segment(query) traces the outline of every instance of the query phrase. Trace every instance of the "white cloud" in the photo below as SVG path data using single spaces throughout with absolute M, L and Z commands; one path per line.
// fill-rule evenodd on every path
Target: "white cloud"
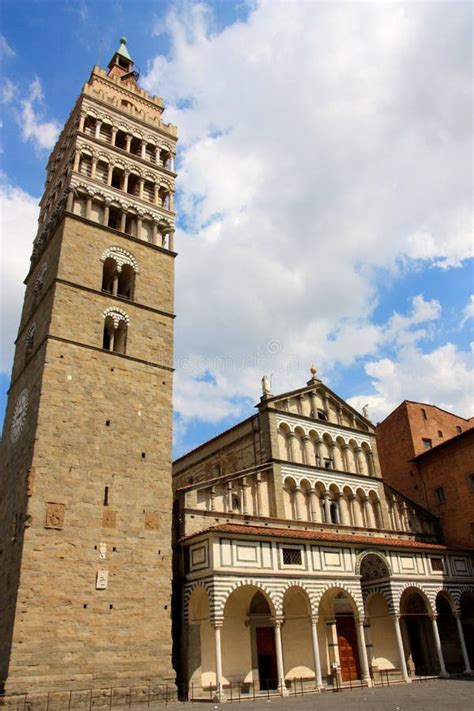
M 385 358 L 368 363 L 365 367 L 367 375 L 371 378 L 372 392 L 352 398 L 348 401 L 356 408 L 360 410 L 365 403 L 369 404 L 370 417 L 374 422 L 383 420 L 402 400 L 407 399 L 434 404 L 467 418 L 472 416 L 474 409 L 472 382 L 472 366 L 473 352 L 462 351 L 452 343 L 448 343 L 424 354 L 419 348 L 411 346 L 404 347 L 399 353 L 397 358 Z
M 258 397 L 262 369 L 275 368 L 275 387 L 295 385 L 295 371 L 306 370 L 313 359 L 327 372 L 378 352 L 379 347 L 403 348 L 429 335 L 440 314 L 440 304 L 416 297 L 410 317 L 396 316 L 382 327 L 372 323 L 381 271 L 395 275 L 400 266 L 452 268 L 470 256 L 471 142 L 470 8 L 464 4 L 324 3 L 258 3 L 253 7 L 246 22 L 237 22 L 218 33 L 205 5 L 190 5 L 188 14 L 169 14 L 167 24 L 172 49 L 169 58 L 156 57 L 143 83 L 150 90 L 165 97 L 168 107 L 166 117 L 180 129 L 179 209 L 186 226 L 177 233 L 177 354 L 213 361 L 218 354 L 237 363 L 232 375 L 211 392 L 216 413 L 227 397 Z M 194 381 L 177 371 L 177 389 L 190 399 L 212 385 L 207 383 L 194 391 Z M 272 341 L 280 343 L 277 362 L 262 361 L 258 354 Z M 221 371 L 217 365 L 209 370 L 217 377 Z
M 5 80 L 0 90 L 0 102 L 6 104 L 10 104 L 17 94 L 18 89 L 16 85 L 9 79 L 5 79 Z
M 28 269 L 34 235 L 36 231 L 38 212 L 38 199 L 30 195 L 19 188 L 8 183 L 4 176 L 0 176 L 0 231 L 2 238 L 2 252 L 0 262 L 1 301 L 0 306 L 0 322 L 2 326 L 2 342 L 0 354 L 0 372 L 9 374 L 12 363 L 14 344 L 18 329 L 24 292 L 23 281 Z
M 11 58 L 17 55 L 15 52 L 8 43 L 4 35 L 0 34 L 0 56 L 10 57 Z
M 463 317 L 460 325 L 462 327 L 466 324 L 468 320 L 474 318 L 474 295 L 470 295 L 470 299 L 466 305 L 463 310 Z
M 21 109 L 18 115 L 17 119 L 21 129 L 23 140 L 32 142 L 36 149 L 41 150 L 50 149 L 54 146 L 62 126 L 56 120 L 48 121 L 43 121 L 42 117 L 44 101 L 44 97 L 40 80 L 36 77 L 30 84 L 28 96 L 21 101 Z

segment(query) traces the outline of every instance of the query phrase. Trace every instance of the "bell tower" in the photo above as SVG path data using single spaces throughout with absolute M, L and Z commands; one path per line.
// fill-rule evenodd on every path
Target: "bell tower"
M 174 276 L 174 212 L 176 127 L 163 121 L 163 101 L 141 89 L 124 37 L 106 70 L 95 66 L 68 119 L 47 164 L 47 177 L 26 285 L 2 440 L 0 506 L 0 689 L 9 694 L 45 690 L 174 683 L 171 655 L 171 479 Z

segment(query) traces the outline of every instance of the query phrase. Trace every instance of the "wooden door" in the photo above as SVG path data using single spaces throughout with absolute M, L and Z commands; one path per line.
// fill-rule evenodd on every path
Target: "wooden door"
M 355 621 L 353 617 L 349 616 L 346 617 L 336 616 L 336 625 L 338 645 L 340 661 L 340 668 L 342 680 L 345 681 L 360 679 L 360 666 Z
M 273 627 L 256 627 L 256 637 L 260 686 L 260 690 L 274 689 L 278 688 L 278 678 L 276 661 L 275 642 L 274 630 Z

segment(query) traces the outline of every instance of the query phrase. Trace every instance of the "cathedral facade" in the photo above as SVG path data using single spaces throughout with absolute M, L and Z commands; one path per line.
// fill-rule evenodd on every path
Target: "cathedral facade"
M 296 684 L 319 690 L 328 684 L 377 683 L 384 674 L 409 683 L 413 675 L 446 675 L 457 672 L 471 673 L 474 660 L 474 551 L 442 545 L 436 517 L 388 485 L 381 479 L 374 425 L 325 386 L 314 371 L 306 386 L 274 397 L 265 378 L 258 413 L 174 462 L 173 481 L 178 520 L 176 528 L 177 582 L 180 616 L 181 679 L 197 694 L 223 699 L 230 693 L 249 694 L 268 690 L 287 695 Z
M 141 89 L 124 37 L 107 70 L 94 66 L 50 157 L 20 323 L 2 442 L 1 465 L 0 686 L 7 695 L 41 690 L 90 688 L 174 682 L 171 654 L 171 507 L 172 379 L 174 300 L 174 211 L 176 127 L 162 121 L 163 101 Z

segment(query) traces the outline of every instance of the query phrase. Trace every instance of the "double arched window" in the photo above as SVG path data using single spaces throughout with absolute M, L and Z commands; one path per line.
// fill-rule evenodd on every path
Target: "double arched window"
M 125 299 L 134 300 L 135 280 L 135 276 L 138 271 L 138 266 L 136 261 L 132 254 L 119 247 L 111 247 L 106 250 L 102 256 L 103 265 L 102 284 L 102 291 Z
M 103 349 L 113 352 L 125 354 L 126 349 L 128 324 L 130 320 L 128 316 L 123 310 L 110 307 L 104 311 Z

